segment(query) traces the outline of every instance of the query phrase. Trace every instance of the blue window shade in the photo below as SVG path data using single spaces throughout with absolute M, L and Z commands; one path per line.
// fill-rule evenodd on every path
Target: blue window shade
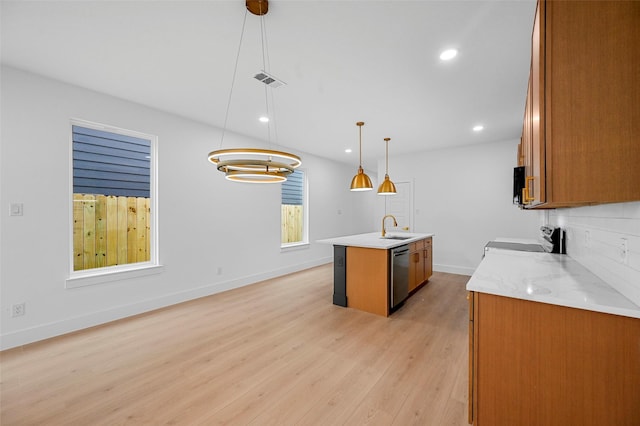
M 290 205 L 303 205 L 304 189 L 304 172 L 296 170 L 296 171 L 288 176 L 287 180 L 281 184 L 282 190 L 282 200 L 281 204 Z
M 151 141 L 144 139 L 105 131 L 86 128 L 79 126 L 73 126 L 73 193 L 96 194 L 119 196 L 150 197 L 150 189 Z

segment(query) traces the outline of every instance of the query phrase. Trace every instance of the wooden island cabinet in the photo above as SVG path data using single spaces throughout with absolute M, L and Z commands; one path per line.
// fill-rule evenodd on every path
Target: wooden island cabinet
M 333 301 L 335 305 L 352 308 L 387 317 L 392 313 L 391 304 L 391 287 L 392 249 L 408 247 L 408 265 L 401 267 L 408 279 L 408 298 L 430 279 L 433 270 L 432 253 L 432 234 L 412 233 L 383 237 L 378 232 L 325 239 L 317 241 L 334 246 L 334 286 Z M 394 305 L 396 310 L 400 305 Z
M 561 1 L 539 0 L 535 16 L 531 48 L 532 56 L 521 142 L 518 151 L 518 164 L 525 167 L 525 187 L 522 195 L 525 208 L 550 208 L 640 200 L 640 143 L 640 74 L 640 1 Z
M 356 309 L 384 316 L 389 316 L 389 254 L 388 250 L 358 247 L 346 247 L 346 284 L 347 306 Z
M 409 284 L 409 292 L 413 291 L 428 281 L 432 274 L 432 239 L 431 237 L 410 244 L 410 249 Z
M 347 306 L 379 315 L 390 316 L 389 279 L 389 251 L 371 248 L 355 247 L 346 247 L 346 290 Z M 409 243 L 409 285 L 408 289 L 410 294 L 428 281 L 432 274 L 432 237 Z

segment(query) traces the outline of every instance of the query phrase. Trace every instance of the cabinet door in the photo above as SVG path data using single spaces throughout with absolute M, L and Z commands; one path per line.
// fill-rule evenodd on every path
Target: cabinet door
M 410 244 L 410 259 L 409 282 L 409 291 L 413 290 L 431 277 L 432 273 L 432 237 Z
M 639 82 L 640 71 L 640 4 L 636 1 L 608 1 L 564 2 L 546 1 L 546 102 L 546 147 L 551 150 L 551 158 L 546 167 L 552 174 L 552 179 L 548 184 L 548 200 L 555 204 L 586 204 L 596 202 L 619 202 L 640 200 L 640 145 L 640 86 Z
M 418 266 L 419 262 L 420 252 L 414 250 L 410 252 L 409 281 L 409 286 L 408 288 L 410 292 L 414 290 L 417 286 L 419 277 L 418 276 Z
M 409 280 L 409 291 L 413 290 L 421 284 L 424 280 L 424 260 L 423 255 L 425 240 L 420 240 L 410 244 L 410 257 Z
M 416 287 L 423 283 L 425 279 L 424 270 L 424 258 L 422 254 L 424 250 L 421 250 L 417 252 L 416 253 L 417 262 L 416 267 Z
M 409 249 L 410 249 L 409 260 L 409 284 L 408 288 L 410 292 L 416 288 L 418 284 L 419 284 L 417 280 L 419 279 L 417 271 L 418 271 L 418 265 L 419 261 L 418 259 L 419 255 L 417 242 L 415 242 L 410 244 Z
M 640 319 L 475 292 L 474 299 L 472 381 L 474 385 L 472 397 L 474 422 L 479 426 L 508 425 L 531 426 L 545 425 L 552 426 L 578 425 L 585 426 L 627 426 L 637 425 L 640 394 Z
M 424 274 L 423 281 L 427 281 L 432 275 L 432 239 L 430 238 L 425 240 L 425 247 L 423 251 L 423 258 L 424 262 L 423 266 L 424 270 Z
M 523 121 L 523 126 L 521 140 L 521 157 L 519 160 L 518 164 L 525 167 L 525 178 L 533 174 L 531 161 L 532 157 L 531 132 L 531 72 L 530 74 L 527 89 L 527 93 L 525 105 L 525 111 Z M 526 186 L 523 190 L 521 197 L 522 204 L 528 204 L 532 195 Z
M 476 358 L 475 354 L 474 335 L 475 331 L 474 324 L 474 298 L 475 292 L 468 292 L 467 297 L 469 304 L 469 368 L 468 391 L 468 423 L 474 425 L 475 425 L 475 411 L 477 402 L 475 396 L 476 383 L 475 366 L 474 361 Z
M 640 40 L 640 7 L 638 1 L 556 1 L 540 0 L 536 10 L 531 44 L 532 60 L 522 139 L 528 200 L 527 208 L 551 208 L 634 201 L 640 200 L 640 166 L 640 150 L 637 145 L 640 138 L 640 85 L 638 79 Z
M 544 28 L 545 10 L 545 2 L 541 1 L 537 5 L 532 37 L 532 56 L 528 95 L 528 105 L 529 110 L 527 114 L 529 145 L 527 153 L 529 157 L 525 164 L 526 179 L 527 205 L 533 206 L 546 202 L 545 186 L 546 182 L 545 167 L 544 106 L 544 76 L 542 72 L 544 68 L 544 32 L 540 28 Z
M 384 316 L 389 316 L 389 289 L 390 267 L 389 250 L 347 246 L 346 251 L 346 286 L 347 306 L 356 309 Z

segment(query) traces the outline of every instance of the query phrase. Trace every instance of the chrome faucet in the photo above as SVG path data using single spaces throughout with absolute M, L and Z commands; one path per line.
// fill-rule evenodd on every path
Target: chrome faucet
M 391 217 L 393 220 L 394 226 L 397 227 L 398 225 L 395 217 L 394 216 L 389 214 L 390 215 L 385 215 L 382 219 L 382 237 L 385 237 L 386 233 L 385 224 L 385 219 L 389 217 Z

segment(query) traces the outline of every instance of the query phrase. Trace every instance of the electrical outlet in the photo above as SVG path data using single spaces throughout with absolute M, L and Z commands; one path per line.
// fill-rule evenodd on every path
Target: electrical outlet
M 217 270 L 217 275 L 221 275 L 222 273 L 222 267 L 218 267 Z
M 22 216 L 23 214 L 23 204 L 21 203 L 11 203 L 10 208 L 10 216 Z
M 584 234 L 584 243 L 586 247 L 590 247 L 591 245 L 591 238 L 590 231 L 588 230 L 586 230 Z
M 12 317 L 15 317 L 24 316 L 26 312 L 26 306 L 25 301 L 21 303 L 12 305 Z
M 621 246 L 620 244 L 621 252 L 621 257 L 620 259 L 621 263 L 626 264 L 624 265 L 628 264 L 628 242 L 626 238 L 621 238 Z

